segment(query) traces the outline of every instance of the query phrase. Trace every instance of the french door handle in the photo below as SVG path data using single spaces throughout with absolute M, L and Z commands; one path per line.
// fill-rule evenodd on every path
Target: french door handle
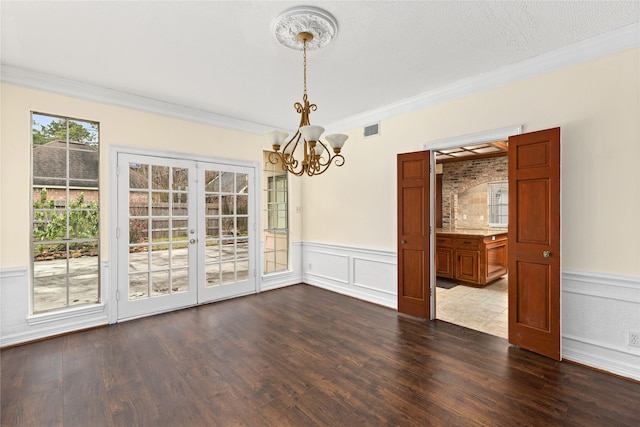
M 194 238 L 193 238 L 189 240 L 189 243 L 194 244 L 196 243 L 196 239 Z

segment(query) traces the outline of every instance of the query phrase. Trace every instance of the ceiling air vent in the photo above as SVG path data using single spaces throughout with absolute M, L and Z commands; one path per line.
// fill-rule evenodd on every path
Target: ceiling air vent
M 378 135 L 380 134 L 379 123 L 375 123 L 364 127 L 364 136 L 365 138 Z

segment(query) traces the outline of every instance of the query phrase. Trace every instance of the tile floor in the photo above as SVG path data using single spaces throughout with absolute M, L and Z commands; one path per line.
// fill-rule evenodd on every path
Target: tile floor
M 507 275 L 483 288 L 477 288 L 461 285 L 456 286 L 451 289 L 436 288 L 436 318 L 445 321 L 504 338 L 508 338 L 508 288 Z

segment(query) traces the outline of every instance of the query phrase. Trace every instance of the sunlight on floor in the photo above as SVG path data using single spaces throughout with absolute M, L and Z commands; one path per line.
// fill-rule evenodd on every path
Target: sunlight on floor
M 506 276 L 483 288 L 477 288 L 461 285 L 456 286 L 451 289 L 436 288 L 436 318 L 448 322 L 504 338 L 508 338 L 508 287 L 507 276 Z

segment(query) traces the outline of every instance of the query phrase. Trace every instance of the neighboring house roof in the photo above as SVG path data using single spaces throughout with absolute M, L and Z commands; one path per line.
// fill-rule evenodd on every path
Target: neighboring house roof
M 65 185 L 67 162 L 67 147 L 65 141 L 55 140 L 33 148 L 33 184 L 37 186 L 58 186 Z M 97 147 L 81 142 L 69 142 L 69 187 L 97 187 L 99 172 L 99 152 Z

